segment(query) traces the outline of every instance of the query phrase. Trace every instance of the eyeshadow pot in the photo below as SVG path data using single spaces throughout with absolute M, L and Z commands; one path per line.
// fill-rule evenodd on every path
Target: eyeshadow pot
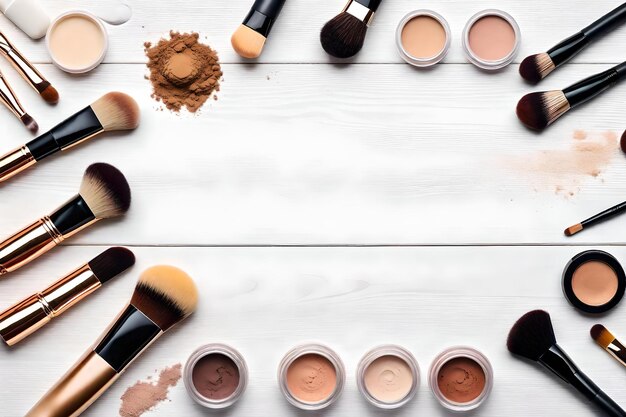
M 513 17 L 504 11 L 494 9 L 490 9 L 478 13 L 471 17 L 464 29 L 462 40 L 463 48 L 468 60 L 476 66 L 484 70 L 499 70 L 513 62 L 519 51 L 521 43 L 521 30 Z
M 279 365 L 278 379 L 281 391 L 289 403 L 303 410 L 320 410 L 333 404 L 341 395 L 345 382 L 345 367 L 337 354 L 326 346 L 315 344 L 308 344 L 296 347 L 287 353 Z
M 184 383 L 189 396 L 197 403 L 207 408 L 218 409 L 229 407 L 239 400 L 245 391 L 248 379 L 248 368 L 242 355 L 232 347 L 221 344 L 209 344 L 198 349 L 189 357 L 184 369 Z
M 562 280 L 563 291 L 570 304 L 582 312 L 593 314 L 605 313 L 616 306 L 623 298 L 626 287 L 626 276 L 622 267 L 615 257 L 606 252 L 598 250 L 589 250 L 578 254 L 569 261 L 564 270 Z
M 405 15 L 399 23 L 396 32 L 396 44 L 401 57 L 408 63 L 417 67 L 428 67 L 437 64 L 445 57 L 449 50 L 451 41 L 451 34 L 449 26 L 446 20 L 440 15 L 433 11 L 427 10 L 416 10 Z
M 480 406 L 488 398 L 493 386 L 493 369 L 487 358 L 477 350 L 469 347 L 455 347 L 446 350 L 436 357 L 431 366 L 429 373 L 429 382 L 431 390 L 441 405 L 450 410 L 458 412 L 470 411 Z
M 395 409 L 403 406 L 413 399 L 419 387 L 420 375 L 418 363 L 410 352 L 400 346 L 392 345 L 384 345 L 376 348 L 366 353 L 359 363 L 357 371 L 357 382 L 359 390 L 363 396 L 370 404 L 383 409 Z

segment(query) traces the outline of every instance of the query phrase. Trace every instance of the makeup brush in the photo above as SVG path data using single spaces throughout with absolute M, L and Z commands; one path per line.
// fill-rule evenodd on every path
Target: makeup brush
M 256 0 L 243 22 L 234 33 L 231 38 L 231 43 L 234 50 L 241 56 L 249 59 L 258 58 L 261 54 L 265 43 L 274 23 L 278 17 L 286 0 Z
M 38 125 L 30 115 L 26 113 L 10 85 L 1 72 L 0 73 L 0 101 L 23 123 L 25 127 L 33 133 L 36 133 L 38 129 Z
M 113 247 L 105 251 L 93 259 L 57 281 L 44 290 L 21 301 L 0 314 L 0 336 L 8 346 L 13 346 L 39 329 L 90 295 L 109 281 L 135 264 L 135 256 L 130 250 L 120 247 Z
M 325 24 L 322 29 L 320 35 L 320 39 L 322 47 L 328 54 L 337 58 L 348 58 L 354 56 L 362 49 L 367 30 L 371 23 L 375 13 L 380 4 L 381 0 L 349 0 L 343 11 Z
M 99 340 L 61 379 L 24 417 L 76 417 L 81 414 L 108 389 L 140 354 L 165 332 L 191 314 L 196 308 L 198 296 L 196 286 L 190 277 L 180 269 L 170 266 L 155 266 L 145 271 L 140 278 L 130 302 Z
M 59 99 L 59 93 L 41 74 L 11 43 L 5 35 L 0 30 L 0 55 L 3 55 L 14 67 L 20 74 L 40 95 L 48 104 L 56 104 Z
M 112 92 L 103 96 L 92 104 L 80 111 L 43 134 L 24 145 L 0 157 L 0 183 L 25 170 L 43 159 L 60 151 L 67 150 L 104 132 L 136 129 L 139 123 L 140 113 L 138 105 L 130 96 L 119 92 Z
M 626 131 L 625 131 L 622 136 L 620 142 L 620 146 L 623 152 L 626 153 Z
M 117 217 L 126 213 L 130 206 L 131 200 L 131 192 L 127 181 L 124 176 L 116 167 L 103 163 L 89 165 L 83 177 L 79 193 L 49 215 L 44 217 L 13 235 L 0 244 L 0 275 L 14 271 L 45 253 L 73 235 L 102 219 Z
M 623 213 L 626 209 L 626 201 L 621 203 L 603 211 L 579 223 L 574 225 L 567 228 L 564 232 L 566 236 L 571 236 L 583 230 L 583 229 L 604 221 Z
M 573 386 L 589 400 L 603 410 L 607 415 L 617 417 L 625 417 L 626 413 L 588 377 L 582 372 L 557 343 L 549 313 L 541 310 L 534 310 L 521 317 L 513 326 L 508 336 L 507 347 L 510 352 L 541 364 L 564 381 Z
M 590 331 L 591 336 L 598 345 L 605 350 L 620 363 L 626 367 L 626 348 L 610 331 L 600 324 L 595 324 Z
M 517 115 L 521 122 L 530 129 L 541 131 L 553 123 L 570 110 L 591 99 L 618 83 L 626 76 L 626 61 L 608 70 L 585 79 L 563 90 L 558 90 L 528 94 L 521 99 L 517 106 Z
M 530 56 L 523 60 L 519 68 L 520 74 L 527 81 L 533 83 L 538 83 L 556 69 L 564 64 L 594 41 L 613 29 L 617 26 L 626 22 L 626 2 L 599 19 L 581 31 L 571 36 L 546 52 Z

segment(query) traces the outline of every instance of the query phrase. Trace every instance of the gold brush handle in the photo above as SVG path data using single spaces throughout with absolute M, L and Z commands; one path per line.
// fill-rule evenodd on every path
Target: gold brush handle
M 0 182 L 5 181 L 28 168 L 36 163 L 36 161 L 29 149 L 26 145 L 25 145 L 6 154 L 0 158 Z
M 0 54 L 4 55 L 11 63 L 14 67 L 33 88 L 38 91 L 37 89 L 37 85 L 46 80 L 32 64 L 26 59 L 23 56 L 10 42 L 6 36 L 0 31 Z
M 15 94 L 13 90 L 7 81 L 4 76 L 0 71 L 0 102 L 4 103 L 7 108 L 15 115 L 20 118 L 26 114 L 19 100 Z
M 24 417 L 76 417 L 80 415 L 110 387 L 119 377 L 118 373 L 103 359 L 91 349 L 71 370 L 67 372 L 55 386 L 49 390 L 35 406 Z

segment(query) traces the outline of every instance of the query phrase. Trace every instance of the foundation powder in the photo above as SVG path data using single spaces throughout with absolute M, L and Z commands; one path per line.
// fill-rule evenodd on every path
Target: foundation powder
M 335 367 L 328 359 L 321 355 L 317 354 L 306 354 L 295 359 L 288 368 L 286 382 L 290 393 L 300 401 L 312 403 L 317 403 L 325 400 L 331 396 L 335 390 L 337 385 L 337 375 Z
M 588 261 L 579 266 L 573 274 L 572 281 L 572 288 L 576 296 L 584 303 L 591 306 L 600 306 L 608 303 L 615 295 L 618 289 L 618 278 L 615 272 L 610 266 L 603 262 L 597 261 Z
M 515 48 L 516 38 L 515 32 L 511 24 L 504 19 L 498 16 L 491 15 L 481 18 L 473 24 L 469 32 L 469 45 L 472 51 L 481 59 L 494 61 L 502 59 L 508 56 Z
M 472 401 L 481 395 L 484 390 L 486 383 L 486 379 L 484 370 L 477 362 L 472 359 L 464 357 L 461 357 L 452 359 L 444 364 L 439 371 L 437 377 L 438 387 L 442 394 L 449 400 L 458 403 L 467 403 Z
M 212 96 L 217 99 L 215 93 L 219 91 L 222 72 L 217 52 L 210 47 L 199 42 L 199 35 L 195 33 L 180 33 L 171 31 L 169 39 L 162 39 L 155 45 L 148 43 L 144 44 L 148 61 L 147 65 L 150 71 L 149 79 L 153 87 L 152 97 L 161 102 L 170 110 L 177 112 L 184 108 L 193 113 L 199 110 L 206 101 Z
M 240 381 L 240 373 L 238 368 L 232 359 L 222 354 L 214 353 L 205 356 L 198 360 L 193 369 L 192 374 L 192 379 L 195 389 L 203 396 L 208 399 L 215 400 L 222 400 L 230 397 L 238 388 Z
M 429 58 L 434 56 L 441 52 L 446 43 L 446 33 L 444 27 L 435 19 L 429 16 L 417 16 L 407 22 L 402 30 L 401 37 L 401 42 L 403 47 L 408 54 L 417 58 Z
M 170 367 L 163 369 L 159 374 L 157 382 L 153 383 L 149 381 L 139 381 L 127 389 L 121 397 L 122 402 L 119 411 L 120 417 L 140 417 L 145 413 L 153 409 L 159 404 L 167 400 L 167 396 L 170 388 L 176 386 L 181 377 L 181 365 L 177 364 Z
M 414 383 L 412 371 L 408 364 L 402 359 L 396 356 L 391 355 L 387 355 L 376 359 L 368 366 L 364 374 L 364 380 L 365 386 L 369 394 L 376 399 L 382 402 L 389 403 L 393 403 L 403 400 L 409 393 Z

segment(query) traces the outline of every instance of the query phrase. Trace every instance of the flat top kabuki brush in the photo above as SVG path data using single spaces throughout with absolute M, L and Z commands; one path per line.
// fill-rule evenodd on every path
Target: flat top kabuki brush
M 547 312 L 540 310 L 534 310 L 521 317 L 512 328 L 509 334 L 507 342 L 508 350 L 512 353 L 539 363 L 576 389 L 608 415 L 615 417 L 626 417 L 626 412 L 622 409 L 588 377 L 582 372 L 557 343 L 550 316 Z
M 320 35 L 320 39 L 322 47 L 328 54 L 337 58 L 348 58 L 354 56 L 362 49 L 367 31 L 380 4 L 381 0 L 349 0 L 343 11 L 325 24 L 321 30 Z
M 97 163 L 89 166 L 83 177 L 79 193 L 49 215 L 42 218 L 0 243 L 0 276 L 13 271 L 37 258 L 56 246 L 69 237 L 92 225 L 102 219 L 117 217 L 126 213 L 130 206 L 131 200 L 131 192 L 127 181 L 123 174 L 115 167 L 104 163 Z
M 523 60 L 520 66 L 520 75 L 526 80 L 532 83 L 537 83 L 546 77 L 557 68 L 561 66 L 585 48 L 593 41 L 599 38 L 617 26 L 626 22 L 626 2 L 596 21 L 581 31 L 571 36 L 558 44 L 545 53 L 532 55 Z
M 43 159 L 61 151 L 65 151 L 90 139 L 104 132 L 127 130 L 135 129 L 139 125 L 140 111 L 136 101 L 128 95 L 118 92 L 107 93 L 96 101 L 59 124 L 50 130 L 20 147 L 0 157 L 0 183 L 27 169 Z
M 270 32 L 283 7 L 285 0 L 256 0 L 248 14 L 242 23 L 231 37 L 231 43 L 234 49 L 240 56 L 250 59 L 256 58 L 260 56 Z
M 557 90 L 527 94 L 520 100 L 517 106 L 517 114 L 520 121 L 531 130 L 542 131 L 570 110 L 588 101 L 626 78 L 626 61 L 608 70 L 585 79 L 563 90 Z
M 170 266 L 155 266 L 145 271 L 141 276 L 128 306 L 122 311 L 96 344 L 60 379 L 24 417 L 78 417 L 110 387 L 137 357 L 165 332 L 191 314 L 196 308 L 198 297 L 196 286 L 190 277 L 180 269 Z

